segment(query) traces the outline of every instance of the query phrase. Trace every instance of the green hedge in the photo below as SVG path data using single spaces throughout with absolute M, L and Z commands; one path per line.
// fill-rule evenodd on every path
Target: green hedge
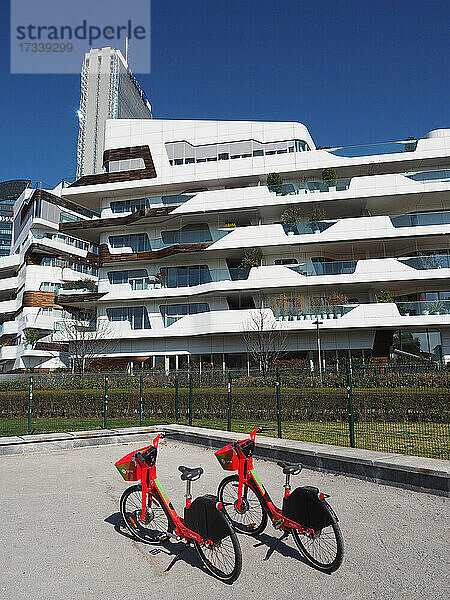
M 393 390 L 368 389 L 353 391 L 355 420 L 363 422 L 448 422 L 448 392 L 444 390 L 431 390 L 409 389 Z M 335 389 L 281 388 L 282 417 L 283 421 L 346 421 L 348 417 L 346 389 L 339 388 Z M 33 418 L 85 418 L 98 417 L 103 414 L 104 389 L 60 389 L 35 389 L 33 395 Z M 238 388 L 234 386 L 232 390 L 232 418 L 257 421 L 276 420 L 276 394 L 274 388 Z M 225 388 L 194 388 L 193 393 L 194 418 L 227 418 L 227 394 Z M 174 418 L 174 388 L 156 388 L 144 387 L 144 417 Z M 139 414 L 139 389 L 111 388 L 109 392 L 108 413 L 110 417 L 129 417 Z M 28 406 L 28 396 L 26 391 L 0 391 L 0 418 L 26 417 Z M 179 414 L 182 419 L 188 414 L 188 388 L 179 389 Z

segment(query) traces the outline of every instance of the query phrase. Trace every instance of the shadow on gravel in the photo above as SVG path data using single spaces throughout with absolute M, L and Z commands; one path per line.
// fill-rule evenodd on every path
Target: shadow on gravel
M 191 566 L 200 570 L 207 575 L 212 576 L 204 567 L 194 547 L 193 546 L 187 547 L 183 542 L 173 542 L 167 541 L 158 545 L 148 544 L 149 554 L 155 555 L 161 553 L 173 558 L 164 571 L 167 572 L 180 560 Z M 122 517 L 120 511 L 112 514 L 103 521 L 112 525 L 117 533 L 131 540 L 144 546 L 146 543 L 135 539 L 123 525 Z
M 287 543 L 295 544 L 291 535 L 285 540 L 281 541 L 276 547 L 274 554 L 279 554 L 285 557 L 294 559 L 304 564 L 309 567 L 311 566 L 302 555 L 301 555 L 296 546 L 293 547 Z M 266 546 L 268 551 L 276 544 L 277 538 L 274 536 L 270 536 L 264 533 L 254 537 L 256 543 L 252 545 L 255 547 Z M 269 561 L 272 559 L 269 556 Z

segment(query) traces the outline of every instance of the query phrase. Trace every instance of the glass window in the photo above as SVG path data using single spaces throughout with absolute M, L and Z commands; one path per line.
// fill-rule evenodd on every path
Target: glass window
M 129 307 L 111 308 L 107 309 L 107 316 L 110 321 L 128 321 L 130 324 L 132 329 L 151 329 L 146 308 L 141 306 L 139 307 Z
M 140 278 L 144 278 L 148 276 L 148 273 L 146 269 L 135 269 L 137 270 L 132 270 L 116 271 L 108 272 L 108 279 L 111 284 L 117 284 L 128 283 L 129 279 Z
M 210 272 L 208 266 L 204 265 L 195 265 L 197 266 L 179 267 L 169 267 L 161 268 L 161 273 L 166 276 L 167 287 L 184 287 L 197 285 L 210 282 L 211 278 Z
M 442 353 L 441 336 L 439 331 L 427 330 L 421 331 L 417 331 L 399 330 L 395 332 L 393 340 L 393 347 L 403 352 L 424 358 L 441 361 L 442 357 Z
M 142 233 L 140 234 L 134 234 L 115 236 L 110 236 L 109 241 L 111 248 L 130 248 L 134 252 L 138 252 L 147 251 L 151 250 L 151 249 L 147 234 Z
M 160 305 L 159 309 L 165 323 L 165 327 L 170 325 L 184 316 L 189 315 L 202 313 L 210 311 L 209 304 L 205 303 L 192 303 L 190 304 Z

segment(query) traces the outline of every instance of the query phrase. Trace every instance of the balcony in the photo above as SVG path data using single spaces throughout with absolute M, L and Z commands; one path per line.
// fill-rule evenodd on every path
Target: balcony
M 283 224 L 283 229 L 286 235 L 290 236 L 295 235 L 305 235 L 312 234 L 321 233 L 326 230 L 338 221 L 319 221 L 317 222 L 307 222 L 287 224 Z
M 0 338 L 4 336 L 17 335 L 18 331 L 18 325 L 17 321 L 7 321 L 0 325 Z
M 0 349 L 0 360 L 4 361 L 5 360 L 14 360 L 17 358 L 18 350 L 19 346 L 2 346 Z
M 272 195 L 283 196 L 313 193 L 319 193 L 337 191 L 343 191 L 348 190 L 350 186 L 351 178 L 340 178 L 330 181 L 323 181 L 321 180 L 298 183 L 288 183 L 275 186 L 269 186 L 269 190 Z
M 416 316 L 439 315 L 450 315 L 450 300 L 439 300 L 435 301 L 395 302 L 401 316 Z
M 314 262 L 293 266 L 289 266 L 288 268 L 304 276 L 312 276 L 333 275 L 350 274 L 354 274 L 358 260 L 351 260 L 349 261 L 316 262 Z
M 44 241 L 53 242 L 66 245 L 86 251 L 88 253 L 99 254 L 99 247 L 95 244 L 83 241 L 68 235 L 59 233 L 52 233 L 38 234 L 34 233 L 32 241 L 36 241 L 40 243 L 44 240 Z
M 399 258 L 398 261 L 417 270 L 430 270 L 435 269 L 450 268 L 450 254 L 432 254 L 428 255 L 424 255 L 407 258 Z
M 435 212 L 421 213 L 398 215 L 389 217 L 393 226 L 397 228 L 408 227 L 442 225 L 450 225 L 450 211 L 437 211 Z
M 390 142 L 385 142 L 370 144 L 344 147 L 324 148 L 327 152 L 336 156 L 345 157 L 359 157 L 407 152 L 413 152 L 416 150 L 418 139 L 407 140 Z
M 298 321 L 319 320 L 338 319 L 352 311 L 358 305 L 335 305 L 331 306 L 302 308 L 272 308 L 276 321 Z

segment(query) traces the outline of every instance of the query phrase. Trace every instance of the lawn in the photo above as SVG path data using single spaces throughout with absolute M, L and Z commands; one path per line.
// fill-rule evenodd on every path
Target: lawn
M 355 422 L 355 436 L 357 448 L 443 459 L 449 459 L 449 424 L 424 422 L 420 423 L 404 422 Z M 343 421 L 282 421 L 282 437 L 289 439 L 350 447 L 348 422 Z M 32 418 L 32 428 L 35 433 L 43 433 L 98 429 L 104 428 L 103 418 Z M 23 435 L 27 433 L 27 419 L 0 419 L 0 436 Z M 232 419 L 232 430 L 238 432 L 249 432 L 260 423 L 275 430 L 264 435 L 277 436 L 276 421 L 266 421 L 262 423 L 256 421 Z M 192 425 L 217 429 L 227 429 L 227 419 L 199 419 L 195 418 Z M 109 418 L 108 429 L 140 425 L 138 417 L 130 418 Z M 143 418 L 143 425 L 156 425 L 174 422 L 174 418 L 161 418 L 149 419 Z M 183 418 L 178 421 L 187 425 L 187 420 Z

